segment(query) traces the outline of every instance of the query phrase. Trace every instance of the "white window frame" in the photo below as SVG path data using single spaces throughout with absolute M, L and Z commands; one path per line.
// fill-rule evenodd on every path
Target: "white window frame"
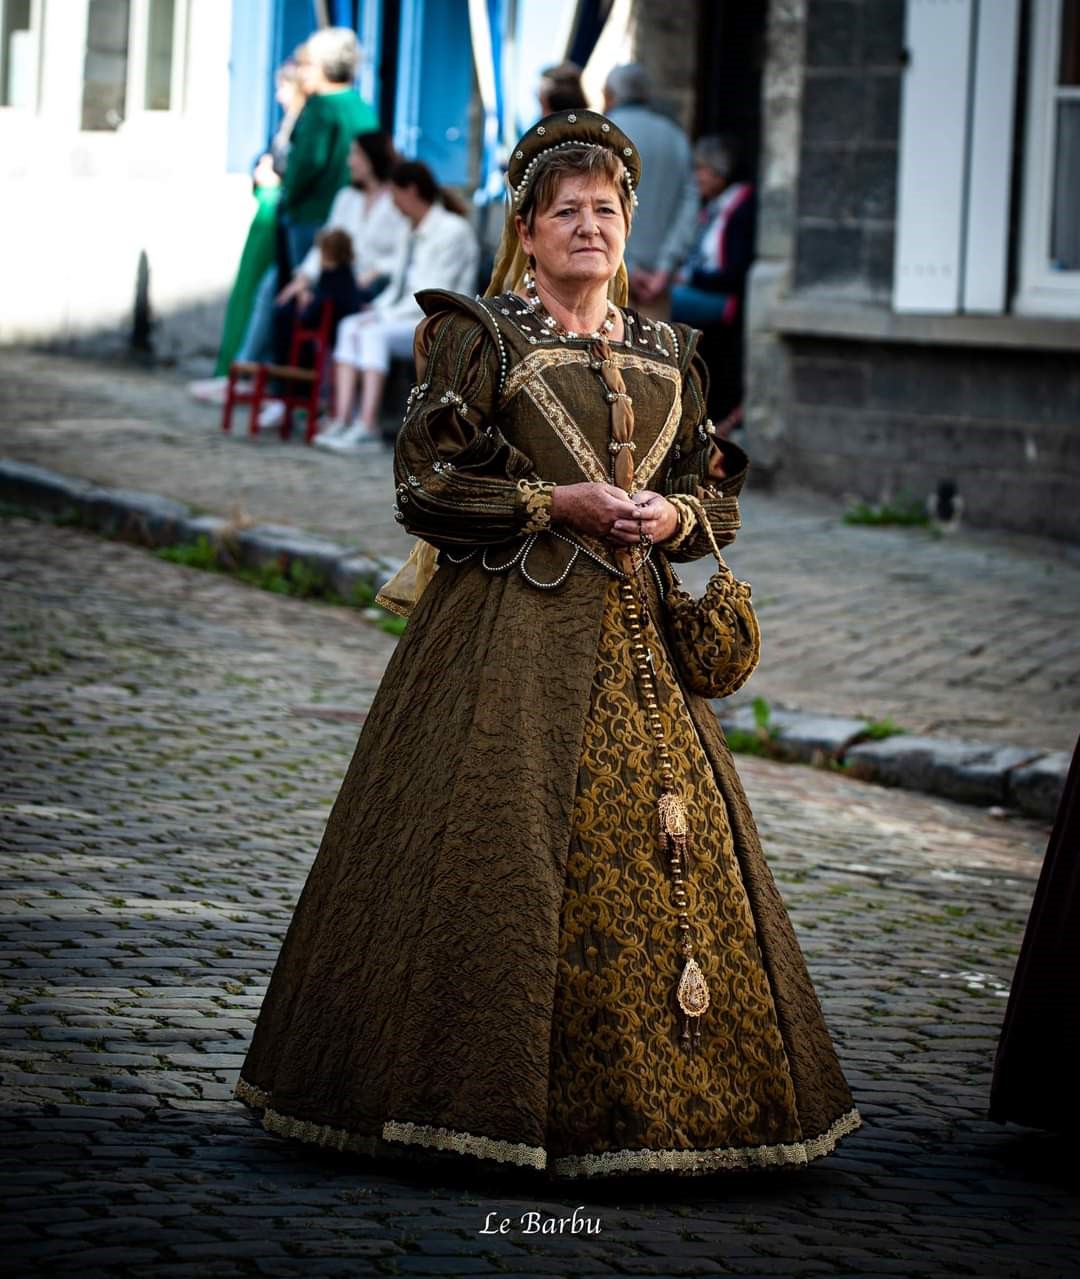
M 150 109 L 145 106 L 150 6 L 151 0 L 131 0 L 129 32 L 125 122 L 139 116 L 141 124 L 159 117 L 167 118 L 183 112 L 185 107 L 184 94 L 186 84 L 187 34 L 189 0 L 174 0 L 172 59 L 170 87 L 170 105 L 168 109 Z
M 80 130 L 81 136 L 103 138 L 120 136 L 132 125 L 142 132 L 164 121 L 173 120 L 185 110 L 187 51 L 190 0 L 175 0 L 173 19 L 173 54 L 170 85 L 170 105 L 168 109 L 150 109 L 146 107 L 146 77 L 149 30 L 150 0 L 130 0 L 124 119 L 114 130 Z M 90 0 L 86 0 L 85 11 L 89 14 Z
M 0 115 L 13 114 L 17 116 L 37 113 L 40 107 L 42 62 L 42 47 L 44 16 L 44 0 L 31 0 L 30 11 L 30 28 L 33 38 L 34 53 L 33 58 L 33 88 L 30 104 L 26 107 L 17 107 L 0 104 Z M 0 32 L 2 32 L 4 11 L 9 0 L 0 0 Z
M 1033 0 L 1032 13 L 1024 174 L 1022 189 L 1021 241 L 1019 289 L 1014 299 L 1014 310 L 1021 314 L 1080 316 L 1080 271 L 1054 271 L 1049 265 L 1050 218 L 1053 193 L 1056 105 L 1063 98 L 1080 98 L 1080 87 L 1061 88 L 1057 87 L 1062 11 L 1062 0 Z

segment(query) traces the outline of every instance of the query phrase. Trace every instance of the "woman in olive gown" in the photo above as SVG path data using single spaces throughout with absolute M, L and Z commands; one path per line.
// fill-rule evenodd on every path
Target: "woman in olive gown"
M 395 452 L 397 518 L 424 541 L 384 597 L 411 617 L 364 727 L 272 977 L 236 1091 L 272 1131 L 326 1146 L 388 1155 L 444 1152 L 566 1176 L 659 1171 L 682 1174 L 809 1163 L 860 1123 L 784 907 L 766 865 L 734 765 L 708 702 L 689 691 L 670 655 L 649 562 L 690 560 L 734 539 L 746 460 L 739 447 L 716 439 L 704 414 L 705 374 L 693 329 L 647 321 L 626 309 L 623 250 L 640 173 L 634 144 L 604 117 L 580 109 L 546 117 L 513 150 L 507 228 L 488 297 L 418 294 L 426 317 L 416 334 L 417 376 Z M 676 877 L 658 853 L 664 802 L 682 815 L 689 858 Z

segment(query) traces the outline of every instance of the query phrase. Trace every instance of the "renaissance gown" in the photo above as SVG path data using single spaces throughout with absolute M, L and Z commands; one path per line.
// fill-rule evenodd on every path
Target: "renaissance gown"
M 709 703 L 682 686 L 658 624 L 646 627 L 656 698 L 689 825 L 688 916 L 711 999 L 693 1052 L 679 1036 L 677 903 L 657 845 L 657 761 L 616 574 L 604 547 L 551 526 L 552 485 L 610 479 L 609 391 L 589 340 L 558 337 L 514 294 L 481 300 L 430 291 L 417 295 L 428 317 L 417 336 L 419 382 L 411 393 L 396 451 L 396 513 L 407 529 L 440 548 L 440 565 L 418 601 L 371 709 L 273 972 L 236 1091 L 272 1131 L 324 1146 L 378 1154 L 444 1152 L 563 1176 L 806 1165 L 860 1124 L 790 923 L 765 861 L 733 762 Z M 635 487 L 694 494 L 721 545 L 734 539 L 746 462 L 738 447 L 713 440 L 706 415 L 695 331 L 626 314 L 626 338 L 609 349 L 634 405 Z M 708 550 L 704 530 L 688 527 L 671 559 L 697 558 Z M 711 481 L 709 462 L 721 447 L 728 477 Z

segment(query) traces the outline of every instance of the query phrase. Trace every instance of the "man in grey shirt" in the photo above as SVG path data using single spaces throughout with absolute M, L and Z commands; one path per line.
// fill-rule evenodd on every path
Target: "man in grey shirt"
M 612 69 L 604 87 L 605 112 L 635 143 L 642 161 L 642 177 L 632 229 L 625 255 L 630 279 L 631 301 L 644 315 L 666 319 L 670 313 L 670 281 L 695 242 L 700 199 L 695 181 L 689 140 L 679 126 L 651 105 L 652 89 L 647 72 L 640 64 L 626 64 Z

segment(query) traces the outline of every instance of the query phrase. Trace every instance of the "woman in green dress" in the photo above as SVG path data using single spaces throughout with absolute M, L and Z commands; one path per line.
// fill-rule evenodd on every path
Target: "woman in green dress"
M 695 330 L 643 320 L 625 307 L 623 250 L 640 170 L 634 144 L 604 117 L 580 109 L 546 117 L 513 150 L 507 231 L 487 298 L 425 292 L 416 340 L 417 378 L 396 451 L 397 517 L 439 557 L 434 573 L 417 553 L 388 596 L 417 600 L 359 742 L 277 962 L 236 1091 L 272 1131 L 330 1147 L 390 1155 L 469 1157 L 564 1176 L 799 1166 L 829 1152 L 859 1121 L 784 907 L 766 866 L 732 759 L 708 702 L 688 690 L 668 648 L 649 564 L 696 558 L 734 537 L 746 461 L 740 449 L 711 435 Z M 673 878 L 657 850 L 676 808 L 684 826 L 689 863 Z

